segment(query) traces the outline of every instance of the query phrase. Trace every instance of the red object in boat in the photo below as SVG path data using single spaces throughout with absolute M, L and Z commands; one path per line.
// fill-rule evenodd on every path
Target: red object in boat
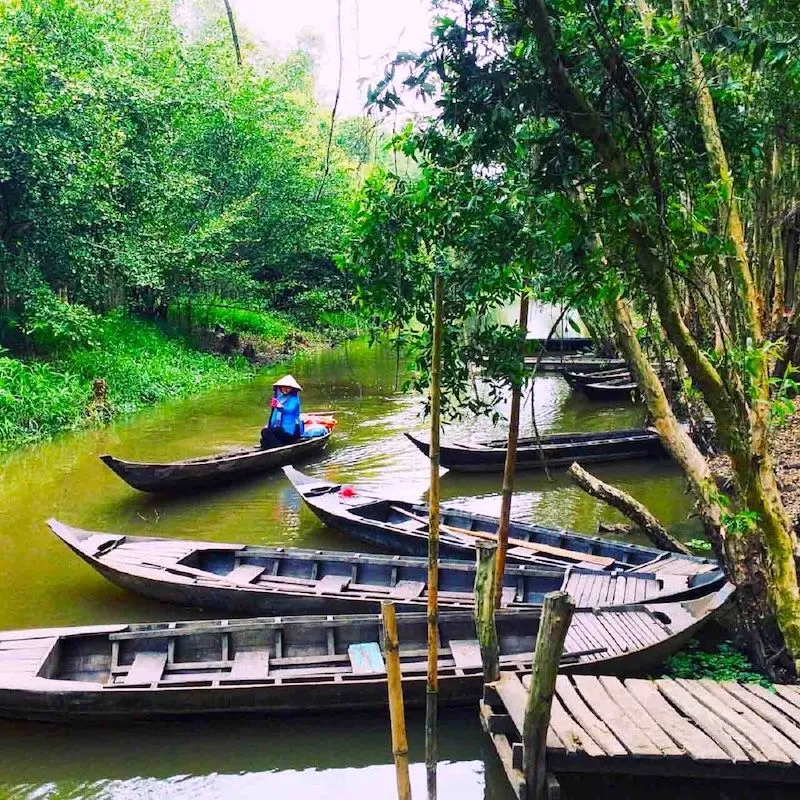
M 339 495 L 345 498 L 349 498 L 357 496 L 357 492 L 353 487 L 349 486 L 345 486 L 339 491 Z

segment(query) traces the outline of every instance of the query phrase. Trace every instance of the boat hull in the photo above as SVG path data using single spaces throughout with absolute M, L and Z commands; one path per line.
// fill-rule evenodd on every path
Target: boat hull
M 308 617 L 157 623 L 0 633 L 0 649 L 7 667 L 0 674 L 0 717 L 86 724 L 175 717 L 180 718 L 246 714 L 272 715 L 382 709 L 387 707 L 387 687 L 382 647 L 382 623 L 379 615 Z M 712 596 L 682 603 L 575 612 L 567 635 L 561 672 L 633 676 L 647 672 L 679 650 L 729 597 L 733 587 L 727 586 Z M 471 612 L 448 613 L 440 615 L 439 703 L 445 706 L 477 703 L 483 690 L 483 676 Z M 398 615 L 404 701 L 408 707 L 424 707 L 426 695 L 425 640 L 428 619 L 423 613 Z M 520 674 L 529 673 L 539 616 L 532 611 L 497 612 L 497 624 L 502 668 Z M 237 667 L 246 662 L 261 666 L 254 672 L 236 673 Z M 371 654 L 366 661 L 352 649 L 368 648 Z
M 644 458 L 659 458 L 666 455 L 658 434 L 645 428 L 627 431 L 612 431 L 582 436 L 576 435 L 573 441 L 564 441 L 563 435 L 541 437 L 540 446 L 528 444 L 518 447 L 516 465 L 519 470 L 539 470 L 552 467 L 569 466 L 573 463 L 593 463 Z M 486 447 L 449 446 L 445 444 L 440 449 L 440 465 L 459 472 L 502 472 L 505 466 L 506 448 Z M 407 437 L 425 456 L 429 455 L 429 443 L 406 432 Z
M 330 433 L 317 438 L 305 439 L 286 446 L 264 450 L 258 447 L 249 449 L 242 453 L 159 464 L 124 461 L 109 455 L 100 456 L 101 460 L 131 487 L 143 492 L 156 493 L 171 493 L 188 492 L 245 479 L 277 469 L 289 463 L 295 463 L 320 453 L 326 448 L 330 438 Z

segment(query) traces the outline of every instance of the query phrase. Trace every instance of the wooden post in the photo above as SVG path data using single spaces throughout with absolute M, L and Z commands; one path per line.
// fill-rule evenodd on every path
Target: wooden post
M 437 800 L 437 778 L 438 744 L 437 739 L 438 717 L 438 571 L 440 515 L 440 489 L 439 480 L 440 458 L 441 360 L 444 282 L 441 274 L 437 273 L 434 279 L 434 305 L 431 358 L 430 411 L 431 418 L 430 441 L 430 471 L 427 606 L 428 628 L 428 646 L 426 700 L 425 752 L 428 800 Z
M 495 620 L 495 579 L 497 544 L 478 540 L 475 544 L 476 550 L 476 572 L 474 588 L 474 616 L 484 673 L 484 681 L 488 683 L 498 680 L 500 674 L 499 663 L 499 648 Z
M 495 606 L 499 607 L 502 591 L 505 567 L 512 499 L 514 487 L 519 429 L 521 394 L 522 390 L 521 386 L 513 386 L 512 393 L 507 449 L 504 470 L 500 517 L 498 528 L 498 545 L 495 575 Z M 529 295 L 524 289 L 520 297 L 519 328 L 523 337 L 527 327 Z M 520 361 L 524 360 L 524 337 L 520 346 Z
M 408 748 L 405 721 L 396 615 L 394 605 L 391 601 L 383 601 L 381 605 L 384 627 L 384 646 L 385 650 L 393 752 L 396 770 L 397 792 L 398 800 L 412 800 L 409 772 Z
M 526 780 L 528 800 L 543 800 L 547 797 L 546 752 L 546 740 L 557 673 L 574 607 L 569 595 L 565 592 L 551 592 L 545 596 L 540 624 L 537 637 L 523 727 L 523 769 Z

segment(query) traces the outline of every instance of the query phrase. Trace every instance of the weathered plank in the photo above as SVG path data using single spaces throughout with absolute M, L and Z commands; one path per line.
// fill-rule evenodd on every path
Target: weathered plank
M 385 665 L 379 644 L 376 642 L 353 644 L 348 646 L 348 654 L 351 664 L 353 675 L 372 675 L 385 674 Z
M 389 595 L 392 600 L 410 600 L 420 597 L 425 588 L 425 583 L 421 581 L 400 580 L 392 590 Z
M 705 733 L 676 711 L 659 692 L 657 687 L 652 681 L 644 679 L 625 679 L 624 685 L 634 698 L 638 700 L 660 727 L 695 760 L 714 762 L 730 760 L 726 752 Z
M 247 564 L 243 564 L 236 567 L 224 577 L 233 582 L 245 584 L 250 584 L 260 576 L 265 571 L 265 567 L 260 565 Z
M 628 754 L 626 748 L 617 740 L 603 720 L 597 717 L 594 713 L 582 700 L 566 675 L 559 675 L 556 680 L 556 690 L 559 698 L 569 712 L 580 725 L 603 749 L 608 756 L 620 756 Z
M 136 655 L 132 664 L 127 674 L 122 678 L 122 682 L 127 685 L 134 684 L 144 684 L 151 685 L 158 682 L 162 677 L 167 661 L 167 652 L 141 652 Z
M 236 653 L 231 671 L 229 677 L 232 680 L 263 680 L 268 676 L 269 668 L 269 655 L 268 651 L 260 650 L 255 650 Z
M 800 728 L 768 702 L 760 698 L 754 693 L 750 692 L 743 686 L 735 682 L 730 681 L 721 683 L 722 688 L 734 696 L 769 725 L 779 730 L 792 742 L 796 745 L 800 745 Z M 797 752 L 793 753 L 787 750 L 787 754 L 797 763 Z
M 749 761 L 748 754 L 740 745 L 741 737 L 736 737 L 727 725 L 680 685 L 670 678 L 662 678 L 655 682 L 658 690 L 676 706 L 679 710 L 690 718 L 723 749 L 734 762 Z M 748 742 L 744 742 L 745 746 L 752 755 L 754 760 L 767 760 Z
M 660 750 L 664 755 L 673 756 L 679 756 L 684 755 L 685 751 L 671 739 L 669 735 L 663 730 L 642 705 L 626 688 L 618 678 L 611 676 L 600 676 L 599 681 L 610 697 L 625 711 L 627 715 Z
M 450 640 L 449 645 L 454 660 L 457 667 L 461 669 L 471 669 L 482 666 L 482 662 L 480 648 L 477 640 Z
M 332 575 L 326 575 L 318 581 L 315 590 L 317 594 L 329 593 L 336 594 L 341 592 L 347 587 L 350 582 L 350 576 Z
M 748 683 L 741 686 L 746 690 L 772 705 L 796 723 L 800 724 L 800 708 L 789 703 L 781 696 L 777 692 L 773 692 L 761 685 Z
M 647 736 L 634 720 L 628 717 L 624 710 L 613 701 L 595 676 L 589 675 L 576 675 L 572 679 L 576 688 L 587 704 L 606 724 L 619 741 L 625 746 L 630 753 L 637 756 L 663 756 L 662 751 Z

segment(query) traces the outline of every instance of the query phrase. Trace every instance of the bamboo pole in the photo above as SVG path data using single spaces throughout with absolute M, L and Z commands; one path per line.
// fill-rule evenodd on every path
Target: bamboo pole
M 504 577 L 510 520 L 511 504 L 513 494 L 519 433 L 520 408 L 522 387 L 515 385 L 512 389 L 512 394 L 507 448 L 503 480 L 500 519 L 498 529 L 498 545 L 495 578 L 495 606 L 499 607 Z M 529 298 L 527 291 L 523 290 L 520 296 L 519 326 L 522 337 L 520 348 L 520 360 L 524 359 L 524 333 L 527 329 Z
M 545 596 L 535 649 L 523 727 L 523 769 L 526 781 L 528 800 L 544 800 L 547 796 L 546 755 L 546 740 L 557 673 L 574 607 L 569 595 L 565 592 L 551 592 Z
M 489 683 L 498 680 L 500 675 L 499 662 L 499 648 L 495 620 L 495 580 L 497 545 L 493 543 L 478 541 L 476 545 L 476 572 L 474 588 L 474 616 L 484 673 L 484 682 Z
M 384 646 L 386 657 L 386 663 L 391 726 L 393 756 L 395 762 L 398 800 L 412 800 L 409 772 L 408 748 L 405 719 L 396 614 L 393 602 L 384 600 L 381 605 L 384 628 Z
M 426 699 L 425 752 L 428 800 L 437 800 L 437 779 L 438 743 L 437 739 L 438 717 L 438 571 L 440 515 L 440 492 L 439 479 L 440 457 L 441 364 L 444 283 L 442 275 L 437 273 L 434 279 L 434 305 L 431 358 L 430 410 L 431 422 L 429 457 L 430 465 L 427 607 L 428 627 L 428 649 Z

